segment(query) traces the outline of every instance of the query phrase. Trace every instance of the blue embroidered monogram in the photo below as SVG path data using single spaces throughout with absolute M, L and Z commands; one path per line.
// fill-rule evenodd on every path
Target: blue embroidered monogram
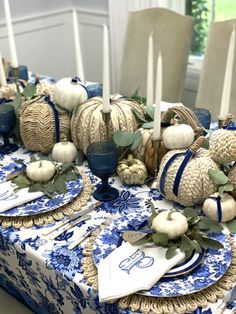
M 8 201 L 16 199 L 18 196 L 19 195 L 11 193 L 8 191 L 6 191 L 1 194 L 0 195 L 0 201 Z
M 143 251 L 137 250 L 134 253 L 126 259 L 122 260 L 119 265 L 119 268 L 124 271 L 126 271 L 129 275 L 132 268 L 135 267 L 143 269 L 147 268 L 152 266 L 154 262 L 154 258 L 149 256 L 145 256 L 145 254 Z

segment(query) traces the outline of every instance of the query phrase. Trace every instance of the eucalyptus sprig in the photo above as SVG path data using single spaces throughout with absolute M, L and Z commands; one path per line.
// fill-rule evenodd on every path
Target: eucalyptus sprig
M 209 169 L 208 170 L 208 174 L 211 181 L 217 186 L 219 194 L 223 194 L 225 192 L 229 192 L 233 191 L 233 185 L 229 183 L 229 179 L 225 174 L 224 172 L 217 169 L 213 169 L 211 168 Z
M 21 172 L 15 177 L 11 180 L 17 186 L 16 190 L 24 188 L 29 188 L 29 192 L 37 192 L 41 191 L 50 198 L 51 198 L 55 195 L 60 193 L 65 194 L 67 190 L 66 182 L 72 181 L 76 181 L 80 175 L 74 163 L 65 163 L 61 164 L 55 164 L 56 168 L 56 171 L 53 177 L 49 181 L 45 182 L 36 182 L 31 180 L 27 175 L 25 169 Z M 31 162 L 39 160 L 32 156 L 31 155 Z
M 188 223 L 188 230 L 184 234 L 179 237 L 175 239 L 169 239 L 168 235 L 164 233 L 157 232 L 147 233 L 145 237 L 141 240 L 142 242 L 151 241 L 160 246 L 167 248 L 166 257 L 168 259 L 172 258 L 176 254 L 176 250 L 180 248 L 180 251 L 185 252 L 185 256 L 188 257 L 192 255 L 193 251 L 199 253 L 203 250 L 210 248 L 219 249 L 224 247 L 220 242 L 209 237 L 209 234 L 213 232 L 218 232 L 223 229 L 221 225 L 217 222 L 204 217 L 199 216 L 195 209 L 189 208 L 185 208 L 183 213 L 187 219 Z M 148 223 L 148 227 L 152 230 L 152 223 L 154 219 L 158 214 L 155 209 L 155 207 L 151 203 L 152 210 L 152 214 L 149 218 Z

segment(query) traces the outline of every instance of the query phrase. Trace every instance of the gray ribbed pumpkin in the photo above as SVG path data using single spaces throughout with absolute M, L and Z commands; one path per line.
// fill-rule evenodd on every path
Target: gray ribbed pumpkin
M 200 204 L 210 195 L 214 193 L 217 189 L 216 187 L 210 179 L 208 173 L 209 168 L 215 169 L 219 169 L 218 165 L 210 156 L 208 151 L 202 148 L 200 148 L 192 158 L 188 162 L 181 176 L 177 196 L 174 194 L 173 189 L 176 175 L 184 158 L 183 155 L 178 156 L 171 164 L 166 173 L 164 183 L 164 194 L 166 199 L 177 202 L 182 205 L 187 206 L 192 206 L 196 204 Z M 158 174 L 158 188 L 160 188 L 160 180 L 165 166 L 172 156 L 177 153 L 182 153 L 186 150 L 171 150 L 164 156 L 161 162 Z
M 71 131 L 72 139 L 77 148 L 82 150 L 86 155 L 87 148 L 90 143 L 97 141 L 106 140 L 106 130 L 101 111 L 103 107 L 103 101 L 101 97 L 95 97 L 90 99 L 83 104 L 76 106 L 73 112 L 71 120 Z M 138 123 L 136 117 L 132 109 L 133 109 L 141 115 L 144 115 L 144 113 L 141 105 L 134 101 L 130 99 L 124 98 L 119 99 L 111 101 L 111 118 L 109 124 L 109 136 L 112 141 L 113 133 L 118 130 L 124 130 L 128 132 L 132 133 L 138 129 Z

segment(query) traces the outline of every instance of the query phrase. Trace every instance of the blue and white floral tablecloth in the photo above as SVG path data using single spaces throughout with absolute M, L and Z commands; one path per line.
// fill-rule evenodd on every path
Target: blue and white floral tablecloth
M 130 187 L 122 184 L 116 176 L 111 179 L 112 184 L 118 188 L 120 192 L 119 197 L 115 200 L 110 202 L 104 203 L 92 213 L 92 219 L 81 223 L 72 229 L 65 232 L 54 240 L 49 240 L 48 236 L 42 236 L 42 230 L 47 227 L 33 227 L 29 229 L 22 228 L 18 230 L 11 227 L 7 229 L 0 227 L 0 247 L 1 251 L 0 260 L 0 285 L 11 294 L 26 303 L 35 313 L 44 314 L 99 313 L 131 313 L 131 310 L 119 310 L 116 304 L 99 303 L 98 296 L 87 284 L 82 274 L 82 267 L 81 262 L 83 244 L 72 251 L 68 250 L 68 245 L 91 227 L 99 224 L 111 215 L 116 214 L 123 216 L 132 215 L 136 215 L 145 211 L 151 212 L 150 207 L 150 200 L 154 200 L 159 208 L 171 208 L 172 204 L 164 200 L 157 191 L 148 189 L 146 186 L 138 186 Z M 0 162 L 1 166 L 13 163 L 15 157 L 25 159 L 29 158 L 29 152 L 21 148 L 18 151 L 5 157 L 0 155 Z M 221 302 L 217 302 L 204 309 L 199 308 L 194 314 L 213 314 Z M 83 166 L 83 170 L 90 176 L 91 182 L 95 185 L 98 181 L 92 175 L 87 167 Z M 224 313 L 231 313 L 232 303 Z M 4 180 L 2 171 L 0 171 L 1 182 Z M 9 168 L 9 173 L 13 170 Z M 95 201 L 91 198 L 90 202 Z M 110 240 L 112 245 L 112 238 Z

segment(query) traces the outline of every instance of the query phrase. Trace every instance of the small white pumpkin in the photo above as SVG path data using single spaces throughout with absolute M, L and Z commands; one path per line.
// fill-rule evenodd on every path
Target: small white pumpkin
M 173 239 L 177 238 L 185 233 L 188 229 L 188 224 L 187 219 L 182 213 L 171 210 L 167 210 L 167 211 L 160 212 L 153 220 L 151 229 L 152 229 L 157 232 L 164 233 L 168 235 L 169 239 Z
M 129 154 L 127 159 L 123 159 L 119 161 L 117 169 L 117 173 L 119 177 L 120 177 L 122 181 L 129 185 L 144 184 L 145 181 L 148 175 L 147 169 L 144 163 L 138 159 L 134 158 L 132 154 Z
M 83 103 L 88 100 L 88 94 L 86 89 L 84 85 L 81 83 L 75 78 L 63 78 L 56 83 L 54 89 L 54 99 L 57 104 L 61 107 L 65 109 L 70 112 L 72 112 L 75 107 L 76 106 Z
M 44 182 L 48 181 L 52 178 L 55 173 L 56 169 L 55 165 L 50 161 L 46 160 L 41 160 L 30 163 L 26 168 L 26 173 L 29 178 L 33 181 L 40 182 Z
M 220 195 L 221 197 L 221 201 L 220 199 L 221 205 L 221 213 L 222 217 L 221 222 L 226 222 L 232 220 L 236 215 L 236 202 L 232 196 L 227 193 L 223 193 L 221 196 L 219 193 L 215 193 L 212 195 L 214 198 L 208 198 L 204 201 L 203 206 L 203 210 L 206 216 L 211 219 L 215 221 L 219 221 L 219 215 L 217 205 L 217 201 L 214 199 Z
M 52 155 L 53 160 L 63 163 L 68 162 L 72 162 L 74 161 L 76 157 L 78 152 L 76 147 L 73 143 L 68 141 L 63 141 L 65 142 L 59 142 L 57 143 L 53 146 Z
M 189 125 L 185 124 L 181 124 L 175 123 L 175 124 L 166 128 L 163 132 L 162 138 L 164 145 L 166 148 L 171 150 L 176 149 L 183 149 L 188 147 L 193 143 L 194 139 L 194 132 L 193 128 Z

